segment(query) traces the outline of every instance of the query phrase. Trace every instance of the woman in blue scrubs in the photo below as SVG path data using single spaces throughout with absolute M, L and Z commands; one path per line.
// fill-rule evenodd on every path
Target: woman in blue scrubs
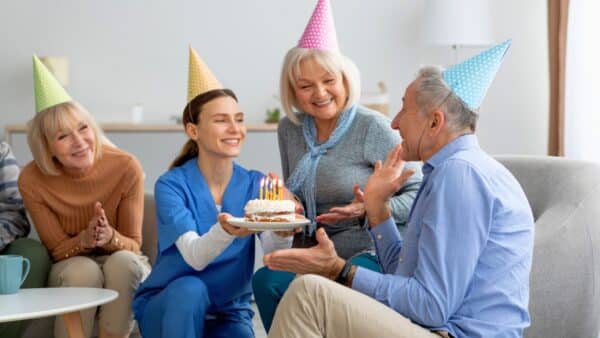
M 189 139 L 167 172 L 160 177 L 155 186 L 159 253 L 153 270 L 137 291 L 133 307 L 142 335 L 146 338 L 163 337 L 193 338 L 200 337 L 253 337 L 251 299 L 251 277 L 253 272 L 255 243 L 253 232 L 245 228 L 233 226 L 226 221 L 230 216 L 243 217 L 243 208 L 248 200 L 257 198 L 262 172 L 244 169 L 232 161 L 240 152 L 246 133 L 244 118 L 234 93 L 222 87 L 195 52 L 190 48 L 190 83 L 188 103 L 183 111 L 183 123 Z M 291 246 L 292 237 L 287 234 L 264 232 L 260 236 L 265 251 Z M 203 68 L 199 72 L 194 67 Z

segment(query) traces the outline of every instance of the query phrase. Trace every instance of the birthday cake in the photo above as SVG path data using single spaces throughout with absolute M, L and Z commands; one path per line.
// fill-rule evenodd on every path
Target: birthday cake
M 258 199 L 254 199 L 247 202 L 244 209 L 245 216 L 246 220 L 253 222 L 287 222 L 295 220 L 295 205 L 293 201 L 289 200 L 278 200 Z

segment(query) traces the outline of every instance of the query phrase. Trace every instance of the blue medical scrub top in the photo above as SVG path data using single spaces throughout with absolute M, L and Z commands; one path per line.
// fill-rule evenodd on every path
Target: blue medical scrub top
M 221 307 L 230 305 L 240 298 L 249 299 L 251 292 L 251 280 L 254 264 L 255 240 L 253 235 L 235 239 L 226 249 L 201 271 L 197 271 L 186 263 L 175 245 L 176 240 L 183 234 L 189 231 L 194 231 L 201 235 L 207 232 L 217 221 L 218 211 L 207 184 L 197 165 L 197 157 L 189 160 L 181 166 L 171 169 L 160 177 L 155 185 L 155 195 L 157 219 L 158 245 L 158 255 L 151 273 L 139 287 L 135 295 L 132 306 L 137 318 L 142 316 L 147 302 L 170 283 L 180 277 L 192 275 L 202 279 L 207 287 L 212 305 L 208 312 L 218 312 Z M 229 213 L 236 218 L 244 215 L 243 208 L 248 200 L 257 198 L 260 180 L 264 175 L 257 171 L 247 170 L 234 163 L 232 176 L 224 193 L 221 212 Z

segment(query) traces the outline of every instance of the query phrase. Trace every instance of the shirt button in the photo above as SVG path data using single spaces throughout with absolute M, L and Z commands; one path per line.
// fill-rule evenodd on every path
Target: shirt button
M 382 235 L 380 234 L 379 234 L 375 237 L 379 240 L 383 239 L 382 238 Z
M 401 255 L 399 258 L 399 262 L 403 262 L 403 258 Z

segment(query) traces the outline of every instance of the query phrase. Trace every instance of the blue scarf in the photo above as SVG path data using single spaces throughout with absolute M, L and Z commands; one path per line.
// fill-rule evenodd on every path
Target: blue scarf
M 309 150 L 299 161 L 295 169 L 286 182 L 288 189 L 297 195 L 302 195 L 307 209 L 307 217 L 311 220 L 311 224 L 307 228 L 306 234 L 312 235 L 316 228 L 316 199 L 315 195 L 316 173 L 319 160 L 328 150 L 336 145 L 350 127 L 356 114 L 357 105 L 353 105 L 347 110 L 341 113 L 336 124 L 336 128 L 326 142 L 322 144 L 317 144 L 317 134 L 314 119 L 311 115 L 305 114 L 302 129 L 305 141 L 309 148 Z

